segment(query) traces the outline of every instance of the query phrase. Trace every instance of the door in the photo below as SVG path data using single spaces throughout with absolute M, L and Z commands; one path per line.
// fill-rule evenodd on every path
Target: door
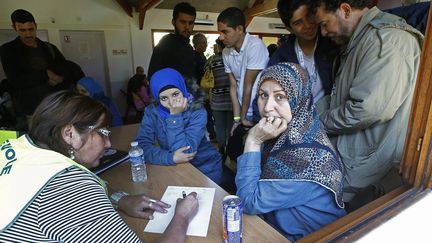
M 70 60 L 78 64 L 82 69 L 86 76 L 90 76 L 97 80 L 103 87 L 106 95 L 111 97 L 111 85 L 108 76 L 106 52 L 104 34 L 102 31 L 80 31 L 60 30 L 60 37 L 62 52 L 66 59 Z

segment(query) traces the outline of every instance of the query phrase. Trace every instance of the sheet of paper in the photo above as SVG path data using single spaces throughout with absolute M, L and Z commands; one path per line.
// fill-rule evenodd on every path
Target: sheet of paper
M 147 225 L 144 230 L 144 232 L 163 233 L 174 215 L 176 204 L 177 198 L 182 198 L 182 191 L 185 191 L 187 195 L 192 192 L 196 192 L 199 203 L 199 209 L 196 215 L 190 223 L 187 231 L 187 235 L 194 236 L 206 237 L 208 229 L 215 191 L 215 188 L 195 187 L 190 187 L 168 186 L 161 200 L 171 205 L 166 214 L 155 212 L 154 215 L 154 219 L 149 221 Z

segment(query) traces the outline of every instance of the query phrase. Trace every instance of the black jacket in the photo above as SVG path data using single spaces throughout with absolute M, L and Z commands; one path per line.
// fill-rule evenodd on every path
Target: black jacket
M 411 5 L 394 8 L 382 11 L 387 12 L 398 16 L 404 18 L 406 22 L 418 30 L 424 35 L 425 34 L 425 30 L 428 19 L 428 15 L 430 6 L 430 2 L 423 2 L 419 3 L 416 3 Z
M 34 69 L 35 63 L 33 66 L 29 57 L 32 47 L 29 47 L 22 43 L 19 37 L 5 44 L 0 47 L 0 55 L 4 71 L 13 89 L 13 100 L 16 111 L 20 114 L 31 115 L 41 100 L 51 93 L 60 89 L 57 87 L 52 87 L 47 83 L 48 79 L 46 71 L 48 69 L 54 70 L 56 69 L 65 62 L 65 58 L 55 46 L 47 42 L 44 42 L 39 39 L 37 39 L 38 48 L 41 48 L 41 60 L 35 64 L 40 66 L 38 69 Z
M 186 78 L 195 78 L 196 66 L 196 62 L 194 56 L 194 51 L 192 47 L 189 43 L 189 39 L 185 39 L 183 36 L 176 34 L 171 33 L 163 37 L 160 41 L 157 46 L 154 47 L 148 70 L 148 75 L 151 82 L 151 76 L 157 71 L 164 68 L 172 68 L 176 70 L 182 74 Z

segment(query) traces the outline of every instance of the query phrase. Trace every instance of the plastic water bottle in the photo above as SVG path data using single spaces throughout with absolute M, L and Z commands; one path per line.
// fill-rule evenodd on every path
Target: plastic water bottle
M 135 141 L 131 142 L 131 148 L 129 151 L 130 160 L 131 164 L 131 168 L 132 178 L 133 182 L 143 182 L 148 179 L 147 178 L 147 174 L 143 151 L 138 145 L 138 142 Z

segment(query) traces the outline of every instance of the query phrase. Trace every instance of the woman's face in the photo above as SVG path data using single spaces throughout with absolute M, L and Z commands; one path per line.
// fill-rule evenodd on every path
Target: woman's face
M 183 95 L 181 91 L 177 88 L 171 88 L 161 92 L 159 95 L 159 101 L 162 106 L 168 109 L 172 108 L 172 105 L 174 101 L 178 99 L 183 98 Z
M 80 134 L 73 128 L 75 131 L 72 136 L 72 146 L 75 150 L 75 161 L 84 166 L 88 168 L 92 168 L 98 166 L 100 158 L 103 156 L 105 149 L 110 148 L 111 144 L 109 136 L 106 128 L 94 128 L 89 132 L 84 134 Z
M 288 96 L 278 82 L 272 79 L 266 80 L 259 86 L 258 101 L 258 105 L 261 117 L 278 117 L 284 119 L 289 123 L 292 119 L 292 115 L 290 106 L 288 100 Z

